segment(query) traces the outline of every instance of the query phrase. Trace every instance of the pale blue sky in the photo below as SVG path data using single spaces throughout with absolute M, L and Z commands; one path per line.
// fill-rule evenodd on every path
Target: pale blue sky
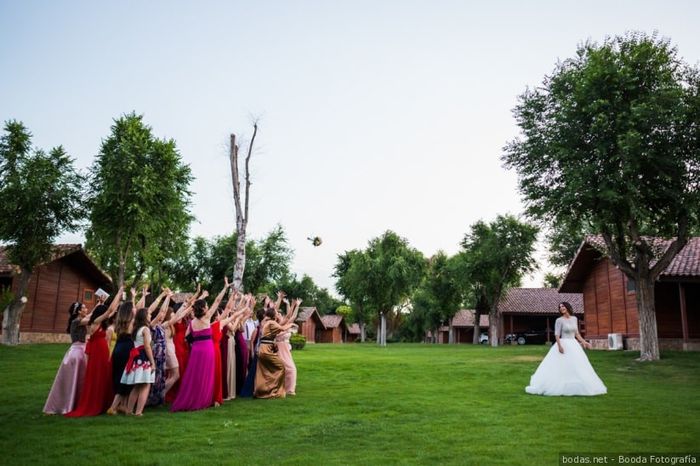
M 700 61 L 700 3 L 692 1 L 346 1 L 211 2 L 207 1 L 0 1 L 0 120 L 21 119 L 33 132 L 35 145 L 46 148 L 62 143 L 82 169 L 90 164 L 114 117 L 135 109 L 160 137 L 173 137 L 195 176 L 193 210 L 197 218 L 191 233 L 210 237 L 234 230 L 234 213 L 227 155 L 228 133 L 251 134 L 250 115 L 260 116 L 259 146 L 253 158 L 250 235 L 259 237 L 281 222 L 296 253 L 292 271 L 311 275 L 320 285 L 333 289 L 332 269 L 338 253 L 361 246 L 387 229 L 393 229 L 428 256 L 440 249 L 453 253 L 472 222 L 522 210 L 514 174 L 504 170 L 499 159 L 504 144 L 518 133 L 511 112 L 521 91 L 540 82 L 558 60 L 572 56 L 580 42 L 634 30 L 654 31 L 671 38 L 687 62 Z M 543 262 L 543 269 L 524 283 L 538 287 L 548 266 Z M 323 246 L 314 249 L 306 239 L 310 234 L 323 237 Z M 64 235 L 63 241 L 82 241 L 82 235 Z

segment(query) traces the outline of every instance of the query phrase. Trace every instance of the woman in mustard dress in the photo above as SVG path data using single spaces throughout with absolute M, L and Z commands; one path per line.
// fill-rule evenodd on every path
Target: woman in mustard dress
M 257 367 L 255 377 L 255 384 L 254 397 L 259 398 L 272 398 L 285 397 L 286 393 L 285 388 L 285 366 L 278 354 L 277 342 L 274 341 L 277 335 L 289 329 L 294 324 L 293 322 L 281 325 L 276 321 L 277 313 L 274 307 L 268 307 L 265 312 L 265 317 L 260 326 L 261 335 L 260 346 L 258 353 Z

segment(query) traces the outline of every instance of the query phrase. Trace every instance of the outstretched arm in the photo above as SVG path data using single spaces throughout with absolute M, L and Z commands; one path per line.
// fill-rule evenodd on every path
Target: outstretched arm
M 159 312 L 155 319 L 151 323 L 151 327 L 161 324 L 167 313 L 170 303 L 171 296 L 173 295 L 172 291 L 167 288 L 165 288 L 163 293 L 165 293 L 165 299 L 164 299 Z
M 218 294 L 213 303 L 210 310 L 212 309 L 217 310 L 227 290 L 229 289 L 230 285 L 227 277 L 224 277 L 224 286 L 220 293 Z
M 101 315 L 94 320 L 93 324 L 98 325 L 102 323 L 106 319 L 110 318 L 116 312 L 118 308 L 121 303 L 121 301 L 123 294 L 123 286 L 120 288 L 106 312 Z

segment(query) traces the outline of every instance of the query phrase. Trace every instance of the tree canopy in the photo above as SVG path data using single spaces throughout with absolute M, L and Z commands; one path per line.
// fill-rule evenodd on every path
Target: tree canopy
M 89 216 L 90 225 L 86 233 L 87 247 L 100 266 L 110 274 L 118 287 L 128 278 L 137 280 L 151 268 L 158 268 L 163 260 L 183 250 L 192 216 L 188 211 L 190 199 L 189 184 L 192 179 L 190 168 L 182 162 L 174 140 L 157 139 L 152 133 L 152 129 L 143 122 L 143 116 L 130 113 L 115 120 L 111 128 L 111 134 L 103 141 L 100 151 L 90 169 Z
M 499 216 L 490 223 L 479 221 L 471 226 L 470 232 L 466 234 L 461 244 L 463 250 L 461 258 L 465 272 L 466 281 L 473 289 L 473 293 L 476 298 L 478 312 L 480 304 L 489 310 L 490 343 L 496 347 L 503 335 L 499 335 L 500 315 L 498 308 L 499 301 L 508 288 L 519 285 L 523 276 L 535 270 L 537 265 L 533 257 L 538 230 L 535 226 L 521 221 L 511 215 Z
M 84 178 L 74 168 L 73 162 L 61 145 L 47 152 L 32 148 L 30 131 L 19 121 L 8 121 L 0 138 L 0 220 L 0 241 L 7 243 L 10 262 L 20 267 L 18 291 L 6 309 L 3 321 L 3 344 L 17 344 L 19 340 L 19 324 L 24 305 L 21 299 L 25 296 L 29 279 L 34 268 L 51 258 L 55 240 L 61 232 L 77 230 L 84 213 L 82 206 Z
M 522 94 L 514 113 L 522 135 L 507 144 L 503 158 L 507 166 L 518 171 L 520 189 L 531 215 L 550 225 L 561 225 L 601 234 L 607 246 L 607 252 L 618 267 L 641 286 L 638 295 L 642 355 L 643 359 L 659 359 L 653 303 L 653 282 L 687 241 L 689 231 L 698 222 L 700 193 L 700 70 L 684 63 L 668 40 L 640 33 L 629 33 L 600 43 L 588 42 L 580 46 L 574 57 L 560 62 L 541 85 Z M 664 253 L 656 251 L 650 235 L 674 239 Z

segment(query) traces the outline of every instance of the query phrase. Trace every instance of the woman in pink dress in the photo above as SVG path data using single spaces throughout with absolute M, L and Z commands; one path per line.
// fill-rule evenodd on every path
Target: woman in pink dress
M 303 300 L 296 298 L 291 305 L 286 299 L 284 300 L 287 309 L 287 313 L 284 317 L 278 314 L 278 322 L 283 326 L 293 323 L 292 328 L 280 333 L 275 339 L 278 349 L 278 355 L 282 362 L 285 368 L 285 382 L 284 382 L 286 394 L 294 396 L 296 388 L 297 372 L 295 364 L 292 357 L 291 349 L 290 338 L 297 326 L 293 322 L 295 321 L 300 304 Z
M 65 414 L 73 410 L 77 404 L 84 379 L 87 363 L 85 352 L 87 328 L 89 317 L 86 306 L 79 302 L 74 302 L 69 309 L 70 316 L 67 330 L 71 337 L 72 343 L 64 357 L 57 373 L 43 410 L 47 414 Z
M 177 396 L 171 407 L 171 411 L 190 411 L 203 409 L 212 406 L 213 402 L 215 373 L 214 372 L 215 359 L 210 320 L 215 308 L 210 309 L 204 299 L 198 299 L 194 304 L 194 318 L 188 326 L 186 335 L 191 340 L 192 344 L 190 351 L 187 369 L 182 378 Z

